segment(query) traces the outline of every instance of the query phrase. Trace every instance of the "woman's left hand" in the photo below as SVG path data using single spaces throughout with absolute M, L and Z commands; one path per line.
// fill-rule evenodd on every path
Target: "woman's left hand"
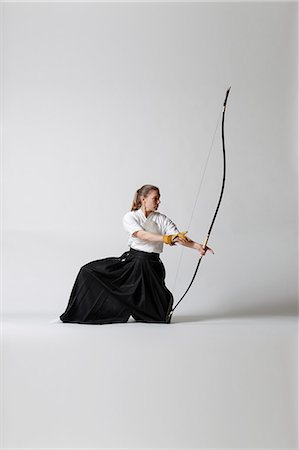
M 212 252 L 213 255 L 214 253 L 213 249 L 207 246 L 204 247 L 202 244 L 198 244 L 198 249 L 202 257 L 203 256 L 207 253 L 205 252 L 209 251 Z
M 174 240 L 174 245 L 177 243 L 186 247 L 192 248 L 197 250 L 200 252 L 201 256 L 204 256 L 205 255 L 207 251 L 210 251 L 213 255 L 214 253 L 213 249 L 207 246 L 204 247 L 203 245 L 196 242 L 185 236 L 183 240 L 181 237 L 177 236 Z

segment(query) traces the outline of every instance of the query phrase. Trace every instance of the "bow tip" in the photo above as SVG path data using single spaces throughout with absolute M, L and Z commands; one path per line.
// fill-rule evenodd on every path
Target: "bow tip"
M 224 102 L 224 109 L 225 111 L 227 101 L 231 87 L 229 87 L 226 93 L 225 99 Z

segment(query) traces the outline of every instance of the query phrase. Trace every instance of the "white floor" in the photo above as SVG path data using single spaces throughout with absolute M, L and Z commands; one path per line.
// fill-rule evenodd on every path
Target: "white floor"
M 295 316 L 232 317 L 184 316 L 176 313 L 171 324 L 140 324 L 131 320 L 126 324 L 100 325 L 85 325 L 50 323 L 56 316 L 5 316 L 2 322 L 2 430 L 3 448 L 50 449 L 77 448 L 210 448 L 297 448 L 298 321 Z

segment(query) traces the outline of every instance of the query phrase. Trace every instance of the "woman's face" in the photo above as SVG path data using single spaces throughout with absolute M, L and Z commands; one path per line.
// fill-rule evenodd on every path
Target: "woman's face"
M 160 197 L 159 193 L 155 190 L 153 190 L 149 192 L 149 194 L 145 197 L 141 197 L 142 203 L 146 210 L 146 211 L 150 212 L 151 211 L 155 211 L 158 209 L 160 202 Z

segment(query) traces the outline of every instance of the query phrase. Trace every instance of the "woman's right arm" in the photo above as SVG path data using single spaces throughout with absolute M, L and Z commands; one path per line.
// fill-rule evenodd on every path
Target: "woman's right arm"
M 142 240 L 144 240 L 150 242 L 163 242 L 163 235 L 158 234 L 140 230 L 133 233 L 132 236 L 136 237 Z

